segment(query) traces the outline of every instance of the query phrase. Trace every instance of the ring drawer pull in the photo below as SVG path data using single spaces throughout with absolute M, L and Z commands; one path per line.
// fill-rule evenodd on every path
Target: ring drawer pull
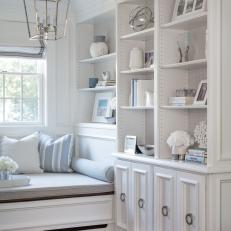
M 140 208 L 144 208 L 144 200 L 143 199 L 139 199 L 138 202 L 139 209 Z
M 187 215 L 186 213 L 185 220 L 187 224 L 188 225 L 192 225 L 193 223 L 193 215 L 190 213 L 188 213 Z
M 120 199 L 123 203 L 126 199 L 126 194 L 125 193 L 121 193 L 120 195 Z
M 168 206 L 163 206 L 162 209 L 162 215 L 165 217 L 169 216 L 168 215 Z

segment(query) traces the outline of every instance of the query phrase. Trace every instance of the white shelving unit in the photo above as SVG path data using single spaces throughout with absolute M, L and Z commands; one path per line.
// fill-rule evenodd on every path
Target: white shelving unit
M 153 110 L 154 108 L 155 107 L 141 106 L 121 106 L 121 109 L 128 110 Z
M 187 109 L 191 110 L 196 109 L 207 109 L 207 105 L 190 105 L 182 106 L 178 106 L 164 105 L 166 106 L 161 106 L 161 108 L 166 109 L 174 109 L 172 110 L 176 109 L 180 109 L 182 110 Z
M 149 28 L 142 31 L 136 32 L 135 32 L 121 36 L 120 39 L 123 40 L 149 40 L 153 38 L 154 28 L 152 27 L 153 28 Z
M 78 105 L 78 110 L 82 113 L 77 113 L 77 124 L 89 124 L 92 128 L 92 117 L 95 100 L 95 96 L 97 93 L 106 92 L 110 91 L 116 94 L 116 86 L 109 86 L 103 87 L 89 88 L 89 78 L 97 78 L 101 81 L 101 76 L 103 71 L 108 71 L 110 75 L 110 79 L 116 80 L 116 51 L 115 28 L 115 10 L 110 10 L 81 22 L 76 25 L 76 39 L 77 49 L 76 53 L 77 59 L 77 77 Z M 94 37 L 98 35 L 102 35 L 106 36 L 106 40 L 109 50 L 109 54 L 93 58 L 90 57 L 90 48 L 91 44 L 94 40 Z M 97 126 L 102 126 L 104 127 L 108 125 L 98 123 Z M 113 125 L 114 129 L 116 127 Z
M 166 69 L 172 69 L 174 68 L 179 69 L 177 68 L 186 69 L 191 69 L 195 68 L 195 69 L 197 68 L 206 67 L 207 63 L 207 60 L 205 59 L 201 59 L 197 60 L 194 60 L 186 62 L 178 63 L 169 64 L 165 65 L 162 65 L 161 68 Z
M 109 91 L 115 91 L 116 90 L 116 86 L 110 86 L 106 87 L 102 87 L 90 88 L 83 88 L 79 89 L 79 91 L 86 92 L 94 92 Z
M 179 230 L 208 231 L 229 230 L 231 226 L 231 221 L 229 216 L 231 184 L 231 170 L 230 134 L 231 126 L 230 119 L 231 115 L 230 102 L 231 93 L 230 88 L 231 82 L 230 47 L 231 29 L 229 23 L 231 19 L 230 9 L 231 1 L 213 0 L 207 0 L 207 10 L 178 20 L 172 19 L 175 3 L 181 2 L 174 0 L 159 0 L 145 1 L 120 0 L 117 4 L 117 37 L 118 51 L 117 55 L 118 97 L 117 151 L 114 155 L 116 159 L 115 168 L 115 177 L 116 225 L 119 230 Z M 166 142 L 171 133 L 178 130 L 186 131 L 193 135 L 195 128 L 202 121 L 206 121 L 208 126 L 207 141 L 207 164 L 196 164 L 189 162 L 172 160 L 172 151 Z M 129 106 L 130 82 L 134 75 L 137 79 L 145 78 L 154 79 L 154 110 L 135 109 Z M 128 25 L 128 14 L 139 5 L 147 5 L 155 11 L 153 41 L 143 39 L 132 32 Z M 208 105 L 168 106 L 169 97 L 175 97 L 177 89 L 197 89 L 201 80 L 207 80 Z M 154 72 L 142 72 L 132 73 L 128 71 L 129 61 L 129 52 L 135 45 L 146 50 L 153 48 L 155 56 Z M 127 134 L 137 136 L 139 144 L 144 144 L 153 139 L 155 150 L 155 157 L 136 154 L 129 154 L 124 152 L 124 139 Z M 183 43 L 189 45 L 189 62 L 179 63 L 178 41 L 183 39 Z M 195 3 L 200 1 L 183 1 L 181 3 Z
M 132 30 L 129 25 L 129 13 L 138 6 L 143 5 L 148 6 L 154 12 L 154 0 L 128 1 L 126 0 L 119 4 L 117 10 L 117 71 L 117 98 L 118 102 L 117 115 L 117 134 L 118 132 L 117 150 L 123 153 L 124 147 L 124 140 L 126 135 L 132 135 L 137 136 L 138 144 L 154 144 L 154 107 L 140 106 L 130 106 L 131 81 L 132 79 L 143 80 L 154 80 L 155 67 L 144 67 L 139 69 L 131 70 L 130 71 L 129 64 L 130 51 L 135 47 L 139 47 L 144 51 L 154 51 L 155 55 L 154 39 L 155 33 L 155 26 L 151 27 L 138 32 Z M 154 93 L 154 85 L 150 88 Z
M 207 24 L 207 12 L 202 12 L 202 13 L 189 17 L 182 19 L 174 21 L 172 21 L 168 23 L 162 25 L 162 28 L 167 29 L 175 29 L 186 30 L 190 30 L 204 26 Z
M 173 21 L 171 17 L 175 0 L 164 1 L 156 0 L 150 0 L 146 1 L 124 1 L 118 5 L 117 12 L 117 26 L 118 32 L 117 37 L 118 51 L 117 55 L 118 95 L 118 151 L 123 153 L 124 143 L 124 139 L 127 134 L 134 135 L 138 137 L 138 143 L 146 143 L 146 139 L 153 139 L 152 144 L 155 144 L 155 158 L 163 159 L 167 159 L 171 158 L 171 149 L 167 146 L 166 141 L 171 132 L 178 130 L 185 130 L 192 134 L 196 125 L 202 120 L 207 120 L 208 105 L 197 105 L 175 106 L 168 105 L 168 98 L 174 96 L 177 89 L 192 88 L 197 90 L 200 81 L 207 78 L 207 61 L 205 53 L 206 47 L 207 12 L 202 12 L 198 14 Z M 135 107 L 129 106 L 130 82 L 132 78 L 139 79 L 154 79 L 153 91 L 155 92 L 154 107 Z M 155 11 L 155 24 L 152 28 L 149 28 L 139 32 L 133 32 L 128 24 L 128 15 L 133 9 L 140 5 L 146 5 Z M 139 47 L 145 50 L 153 50 L 155 55 L 154 67 L 134 70 L 129 70 L 129 56 L 130 50 L 134 47 Z M 179 54 L 177 41 L 184 35 L 188 40 L 189 48 L 189 61 L 179 63 Z M 137 121 L 134 129 L 133 121 Z
M 98 57 L 85 59 L 81 60 L 78 61 L 81 63 L 94 64 L 99 63 L 103 63 L 109 61 L 110 61 L 116 58 L 116 53 L 112 53 L 110 54 Z
M 151 67 L 147 68 L 143 68 L 131 70 L 124 70 L 119 73 L 121 74 L 138 74 L 153 73 L 154 71 L 154 67 Z

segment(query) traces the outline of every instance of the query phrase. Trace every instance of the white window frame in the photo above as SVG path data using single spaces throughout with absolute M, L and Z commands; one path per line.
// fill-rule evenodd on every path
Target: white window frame
M 0 127 L 7 127 L 24 126 L 22 127 L 30 126 L 28 127 L 37 126 L 45 126 L 45 65 L 43 65 L 42 69 L 42 73 L 32 73 L 14 72 L 2 71 L 0 73 L 3 77 L 3 119 L 4 121 L 5 111 L 5 99 L 13 99 L 11 98 L 5 97 L 5 76 L 8 75 L 16 75 L 21 76 L 21 96 L 19 97 L 15 97 L 15 99 L 20 99 L 21 101 L 21 118 L 23 114 L 23 107 L 22 109 L 23 101 L 23 91 L 22 80 L 23 76 L 30 75 L 35 75 L 39 77 L 39 90 L 38 95 L 39 93 L 38 100 L 38 105 L 39 103 L 38 112 L 38 121 L 34 121 L 26 122 L 28 121 L 8 122 L 0 122 Z

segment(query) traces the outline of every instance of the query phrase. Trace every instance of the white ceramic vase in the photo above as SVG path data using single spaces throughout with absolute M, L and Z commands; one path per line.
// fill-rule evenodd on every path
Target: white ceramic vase
M 94 42 L 91 44 L 90 49 L 90 53 L 93 58 L 101 56 L 108 54 L 108 46 L 105 41 L 105 36 L 96 36 Z
M 144 67 L 144 61 L 143 54 L 143 50 L 137 47 L 135 47 L 131 50 L 130 55 L 130 60 L 129 65 L 130 69 L 134 70 L 135 69 L 139 69 Z

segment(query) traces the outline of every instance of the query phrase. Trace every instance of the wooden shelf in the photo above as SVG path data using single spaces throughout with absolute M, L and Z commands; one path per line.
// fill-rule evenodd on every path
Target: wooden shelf
M 123 74 L 138 74 L 153 73 L 154 71 L 154 67 L 150 67 L 148 68 L 144 68 L 132 70 L 124 70 L 119 73 Z
M 83 88 L 79 89 L 79 91 L 86 92 L 92 92 L 107 91 L 115 91 L 116 90 L 116 86 L 110 86 L 106 87 L 102 87 L 90 88 Z
M 207 12 L 202 12 L 202 13 L 189 17 L 182 19 L 181 19 L 162 25 L 162 28 L 171 29 L 189 30 L 196 28 L 197 28 L 201 27 L 206 26 L 207 22 Z
M 121 36 L 120 39 L 123 40 L 149 40 L 154 38 L 154 28 L 152 27 L 153 28 L 149 28 L 142 31 L 136 32 L 129 34 Z
M 164 106 L 161 106 L 161 108 L 166 109 L 171 109 L 175 110 L 176 108 L 176 110 L 180 109 L 178 110 L 183 109 L 207 109 L 207 105 L 193 105 L 179 106 L 175 106 L 168 105 Z
M 207 65 L 207 59 L 201 59 L 199 60 L 195 60 L 186 62 L 170 64 L 162 65 L 161 68 L 166 69 L 178 69 L 176 68 L 183 69 L 191 69 L 195 68 L 206 67 Z
M 81 60 L 78 62 L 83 63 L 93 64 L 97 63 L 110 61 L 114 59 L 115 59 L 116 55 L 116 53 L 112 53 L 107 55 L 97 57 L 95 58 L 90 58 Z
M 153 110 L 154 108 L 154 107 L 140 106 L 122 106 L 119 108 L 126 110 Z

